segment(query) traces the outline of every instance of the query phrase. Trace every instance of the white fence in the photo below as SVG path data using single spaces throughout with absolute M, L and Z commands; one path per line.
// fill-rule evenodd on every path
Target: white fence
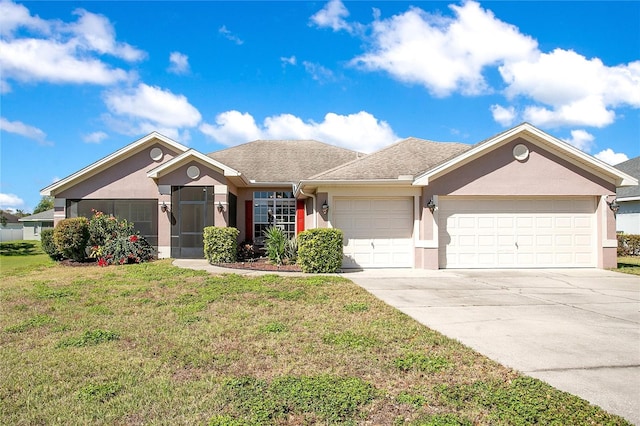
M 10 225 L 0 227 L 0 242 L 5 242 L 19 240 L 23 240 L 23 226 L 19 224 L 19 227 L 13 227 Z

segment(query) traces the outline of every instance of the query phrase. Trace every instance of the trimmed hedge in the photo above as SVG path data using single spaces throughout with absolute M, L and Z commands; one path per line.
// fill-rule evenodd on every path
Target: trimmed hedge
M 41 246 L 43 251 L 53 260 L 58 261 L 62 259 L 63 257 L 62 253 L 58 250 L 55 244 L 53 239 L 54 229 L 50 228 L 41 230 Z
M 304 231 L 298 235 L 298 264 L 304 273 L 334 273 L 340 270 L 343 257 L 343 233 L 340 229 L 330 228 L 317 228 Z
M 212 227 L 204 227 L 204 255 L 210 264 L 225 263 L 235 262 L 237 251 L 237 239 L 239 235 L 239 230 L 232 227 Z
M 65 257 L 77 261 L 83 261 L 86 257 L 86 250 L 89 238 L 89 220 L 84 217 L 62 219 L 54 228 L 53 239 L 54 243 L 57 249 Z
M 617 234 L 618 245 L 617 252 L 618 256 L 640 256 L 640 235 L 632 234 Z

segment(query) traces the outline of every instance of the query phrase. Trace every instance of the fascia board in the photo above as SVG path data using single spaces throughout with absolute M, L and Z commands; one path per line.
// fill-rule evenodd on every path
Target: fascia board
M 640 201 L 640 196 L 633 196 L 631 197 L 622 197 L 616 198 L 616 200 L 618 203 L 623 202 L 627 202 Z
M 189 150 L 170 160 L 148 171 L 146 175 L 150 178 L 157 178 L 169 171 L 176 168 L 185 163 L 192 160 L 195 160 L 204 165 L 218 170 L 223 173 L 224 176 L 240 176 L 239 172 L 193 149 L 189 149 Z
M 167 137 L 156 132 L 152 132 L 115 152 L 68 176 L 42 189 L 39 193 L 44 196 L 50 196 L 52 191 L 61 190 L 78 183 L 92 176 L 99 171 L 103 170 L 109 165 L 118 161 L 122 158 L 154 139 L 179 151 L 184 152 L 190 149 L 187 147 Z

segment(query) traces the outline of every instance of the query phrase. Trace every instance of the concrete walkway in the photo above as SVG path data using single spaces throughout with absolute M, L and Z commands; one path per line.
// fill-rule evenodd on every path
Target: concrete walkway
M 530 270 L 452 270 L 432 271 L 405 269 L 377 269 L 337 274 L 351 280 L 382 300 L 427 326 L 461 342 L 501 364 L 542 380 L 561 390 L 569 392 L 624 418 L 640 426 L 640 277 L 596 269 Z M 174 265 L 218 273 L 240 273 L 246 275 L 260 275 L 264 272 L 235 270 L 213 267 L 203 260 L 175 260 Z M 285 275 L 305 275 L 293 273 L 281 273 Z

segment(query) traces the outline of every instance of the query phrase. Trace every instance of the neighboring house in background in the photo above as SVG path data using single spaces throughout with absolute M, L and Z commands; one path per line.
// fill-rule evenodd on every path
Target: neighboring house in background
M 617 215 L 617 231 L 627 234 L 640 234 L 640 186 L 633 186 L 629 187 L 621 187 L 617 189 L 617 201 L 619 208 Z M 637 179 L 640 179 L 640 156 L 614 166 L 618 169 Z
M 255 141 L 205 155 L 154 132 L 42 190 L 40 194 L 55 197 L 54 221 L 68 217 L 91 216 L 92 208 L 130 220 L 156 246 L 160 257 L 203 257 L 202 237 L 204 226 L 234 226 L 240 230 L 240 240 L 261 240 L 263 229 L 275 224 L 291 236 L 310 228 L 334 227 L 344 230 L 344 268 L 401 267 L 434 269 L 453 268 L 616 267 L 615 218 L 608 204 L 615 196 L 617 187 L 638 184 L 637 180 L 525 122 L 475 145 L 433 142 L 411 137 L 368 155 L 314 141 Z
M 0 241 L 8 241 L 23 240 L 23 225 L 19 221 L 19 217 L 13 214 L 0 210 Z
M 23 240 L 40 240 L 40 234 L 43 229 L 53 228 L 54 224 L 54 210 L 50 209 L 33 215 L 20 218 L 19 221 L 23 223 Z

